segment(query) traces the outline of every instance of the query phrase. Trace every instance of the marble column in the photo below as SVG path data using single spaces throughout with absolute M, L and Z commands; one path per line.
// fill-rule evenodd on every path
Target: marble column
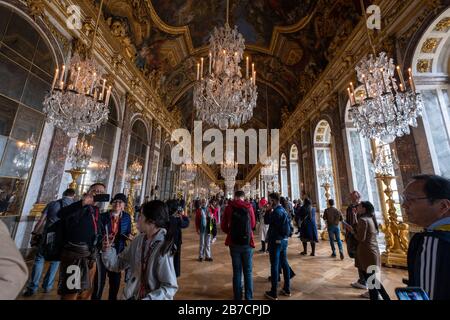
M 117 163 L 115 172 L 115 176 L 113 188 L 113 194 L 117 193 L 122 192 L 122 184 L 125 178 L 126 171 L 125 170 L 127 154 L 128 150 L 129 138 L 131 131 L 131 120 L 134 110 L 135 99 L 129 94 L 127 94 L 125 107 L 123 119 L 121 126 L 121 134 L 118 154 L 117 159 Z

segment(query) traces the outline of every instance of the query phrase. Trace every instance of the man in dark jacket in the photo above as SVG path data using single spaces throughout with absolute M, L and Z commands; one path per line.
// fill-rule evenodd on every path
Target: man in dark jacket
M 58 215 L 61 220 L 61 232 L 63 249 L 61 253 L 60 280 L 58 292 L 62 300 L 90 300 L 92 293 L 92 284 L 95 276 L 97 251 L 102 244 L 101 233 L 101 223 L 99 209 L 94 200 L 95 195 L 105 194 L 105 185 L 98 183 L 91 185 L 87 193 L 83 196 L 82 200 L 74 203 L 60 210 Z
M 278 300 L 278 294 L 277 290 L 280 265 L 283 272 L 284 282 L 284 286 L 280 293 L 286 296 L 291 296 L 290 289 L 290 268 L 287 259 L 287 255 L 288 239 L 291 233 L 291 227 L 289 214 L 286 211 L 280 204 L 280 197 L 278 193 L 273 193 L 269 195 L 269 201 L 271 209 L 267 211 L 264 217 L 264 223 L 269 225 L 267 237 L 271 267 L 271 278 L 272 286 L 270 291 L 266 291 L 265 296 L 272 300 Z
M 43 271 L 45 259 L 42 253 L 42 239 L 45 235 L 46 231 L 52 224 L 58 220 L 57 213 L 58 215 L 59 210 L 73 203 L 73 201 L 75 194 L 75 190 L 72 189 L 68 189 L 63 192 L 62 198 L 48 203 L 44 209 L 39 220 L 36 224 L 32 233 L 32 242 L 36 242 L 38 249 L 32 269 L 31 276 L 23 296 L 28 297 L 36 293 Z M 51 261 L 43 282 L 43 290 L 46 294 L 51 291 L 59 265 L 59 261 Z M 36 238 L 41 239 L 41 240 L 36 240 Z
M 181 257 L 182 235 L 182 230 L 188 227 L 190 222 L 188 217 L 184 210 L 179 201 L 172 201 L 170 200 L 166 202 L 168 208 L 170 217 L 169 221 L 170 227 L 169 227 L 174 233 L 174 243 L 176 247 L 176 251 L 173 258 L 176 277 L 180 277 L 181 261 Z
M 100 217 L 102 228 L 102 233 L 103 239 L 107 237 L 118 254 L 124 250 L 128 240 L 132 240 L 132 228 L 131 217 L 128 213 L 124 211 L 127 203 L 127 197 L 122 193 L 117 193 L 111 201 L 112 206 L 112 210 L 102 213 Z M 107 270 L 101 259 L 98 259 L 97 271 L 94 280 L 94 288 L 92 298 L 92 300 L 101 300 L 102 295 L 106 280 L 106 276 L 108 276 L 109 282 L 109 295 L 108 300 L 117 300 L 117 295 L 120 287 L 121 277 L 121 273 Z
M 408 285 L 411 287 L 420 287 L 426 292 L 431 300 L 450 300 L 450 184 L 450 180 L 443 177 L 432 175 L 421 175 L 413 177 L 413 179 L 406 188 L 402 197 L 402 205 L 408 217 L 409 222 L 424 228 L 424 232 L 418 233 L 413 236 L 409 244 L 408 255 L 408 270 L 409 276 Z
M 255 215 L 251 204 L 244 201 L 245 195 L 244 191 L 236 191 L 234 200 L 229 202 L 225 210 L 221 223 L 221 230 L 227 234 L 225 245 L 229 246 L 233 269 L 233 291 L 235 300 L 242 300 L 242 273 L 244 273 L 245 300 L 253 300 L 252 260 L 254 246 L 254 241 L 253 230 L 256 225 Z

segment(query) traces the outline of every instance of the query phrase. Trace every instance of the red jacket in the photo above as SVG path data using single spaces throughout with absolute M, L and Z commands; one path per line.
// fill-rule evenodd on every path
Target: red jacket
M 207 220 L 208 222 L 208 217 L 213 217 L 216 221 L 217 223 L 218 219 L 219 210 L 218 208 L 212 209 L 209 205 L 206 209 L 207 216 Z M 201 217 L 201 208 L 197 208 L 199 209 L 196 209 L 195 218 L 196 231 L 199 231 L 200 229 Z
M 225 243 L 226 246 L 232 245 L 230 233 L 231 233 L 231 218 L 233 211 L 233 207 L 241 208 L 245 208 L 249 211 L 250 217 L 250 222 L 252 230 L 256 227 L 256 221 L 255 216 L 252 205 L 242 200 L 234 200 L 229 202 L 228 206 L 225 209 L 221 222 L 221 227 L 222 231 L 226 233 L 227 235 Z M 251 233 L 250 246 L 255 248 L 253 230 Z

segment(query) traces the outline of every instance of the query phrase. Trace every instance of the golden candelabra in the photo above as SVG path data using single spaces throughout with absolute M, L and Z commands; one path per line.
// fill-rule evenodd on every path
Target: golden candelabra
M 132 235 L 134 236 L 138 234 L 138 232 L 135 220 L 134 195 L 134 189 L 135 185 L 139 184 L 140 180 L 141 179 L 131 179 L 130 182 L 130 188 L 128 197 L 127 202 L 127 212 L 130 214 L 131 218 L 131 224 L 132 222 L 131 229 Z
M 391 181 L 396 177 L 386 174 L 377 174 L 377 179 L 381 180 L 386 187 L 384 192 L 387 197 L 386 202 L 388 206 L 388 212 L 383 211 L 383 215 L 384 223 L 381 227 L 382 232 L 385 234 L 386 250 L 381 255 L 382 262 L 385 266 L 390 267 L 396 266 L 399 267 L 407 267 L 407 254 L 409 242 L 409 226 L 405 223 L 399 222 L 395 206 L 395 202 L 393 199 L 393 191 L 391 188 Z
M 66 170 L 65 172 L 70 173 L 72 178 L 72 182 L 69 184 L 69 188 L 74 189 L 72 190 L 77 190 L 77 181 L 81 175 L 85 174 L 87 172 L 83 169 L 74 168 L 70 170 Z

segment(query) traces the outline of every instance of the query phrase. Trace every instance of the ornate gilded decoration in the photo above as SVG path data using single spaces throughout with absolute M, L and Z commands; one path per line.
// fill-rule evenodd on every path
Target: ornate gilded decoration
M 417 63 L 417 71 L 421 73 L 427 73 L 432 71 L 432 59 L 419 59 Z
M 440 32 L 448 32 L 450 29 L 450 17 L 446 17 L 437 24 L 434 30 Z
M 42 0 L 26 0 L 27 6 L 29 7 L 30 11 L 30 16 L 35 20 L 40 17 L 43 17 L 44 11 L 44 1 Z
M 443 38 L 428 38 L 424 43 L 421 50 L 424 53 L 435 53 L 436 50 L 438 46 L 442 39 Z

